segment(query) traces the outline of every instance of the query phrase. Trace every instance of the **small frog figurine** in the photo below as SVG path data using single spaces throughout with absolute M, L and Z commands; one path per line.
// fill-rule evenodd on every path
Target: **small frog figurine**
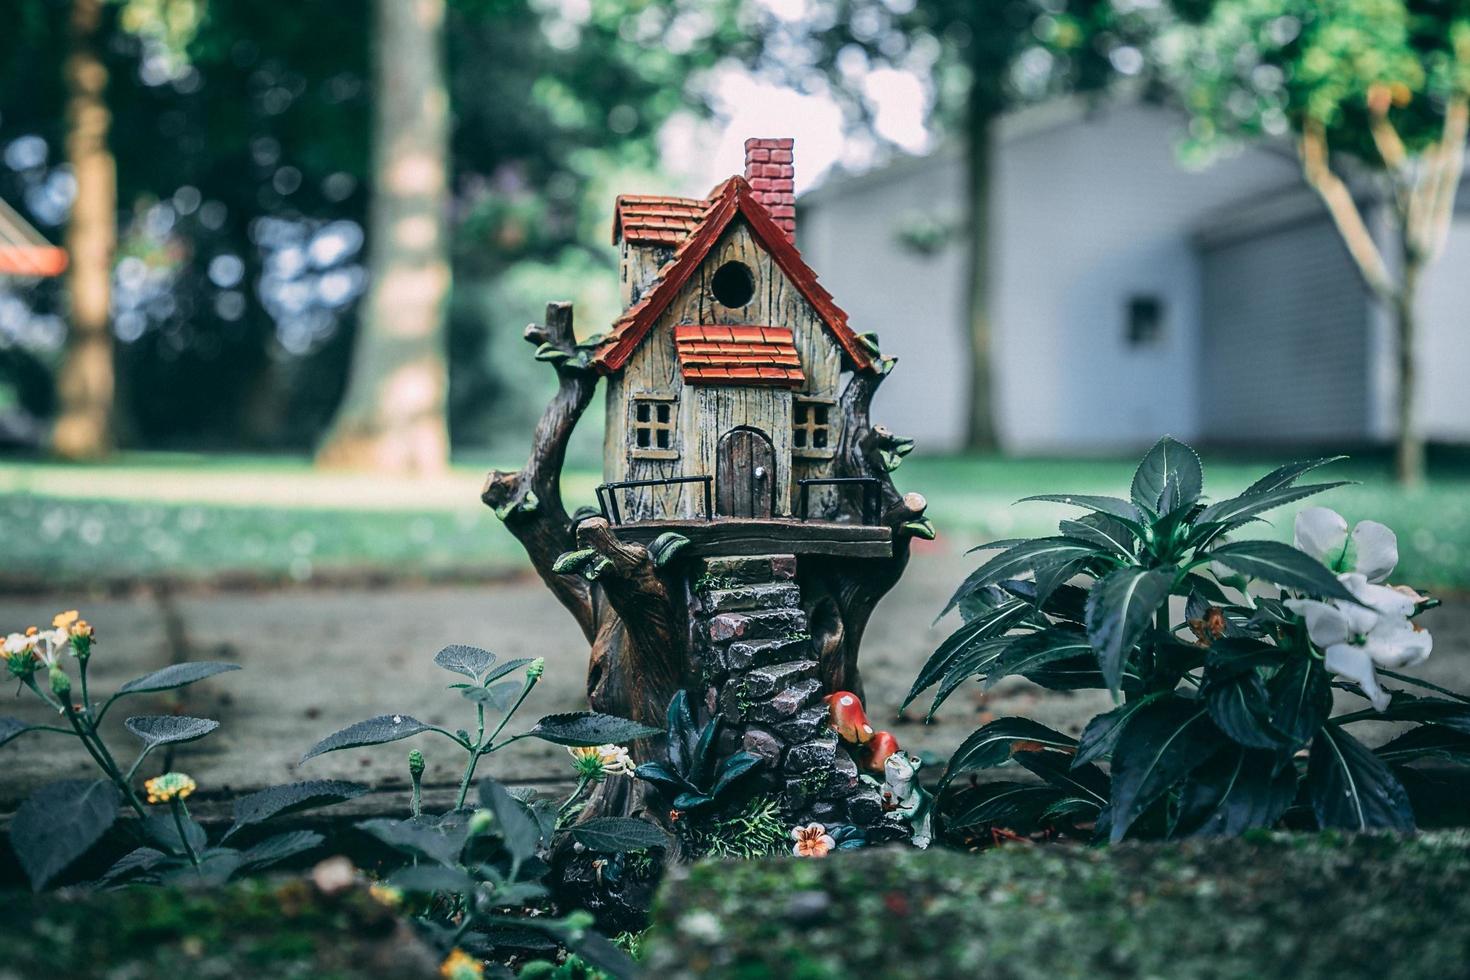
M 909 822 L 913 829 L 912 842 L 917 848 L 927 848 L 932 841 L 932 796 L 919 785 L 915 775 L 922 764 L 918 756 L 898 751 L 888 756 L 884 764 L 885 781 L 883 788 L 885 809 Z

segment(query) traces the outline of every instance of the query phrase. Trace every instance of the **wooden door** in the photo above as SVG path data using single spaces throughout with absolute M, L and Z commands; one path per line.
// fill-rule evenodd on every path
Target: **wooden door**
M 716 481 L 716 510 L 718 515 L 743 518 L 768 518 L 772 516 L 775 481 L 775 453 L 771 440 L 761 431 L 750 428 L 739 428 L 726 433 L 719 442 Z

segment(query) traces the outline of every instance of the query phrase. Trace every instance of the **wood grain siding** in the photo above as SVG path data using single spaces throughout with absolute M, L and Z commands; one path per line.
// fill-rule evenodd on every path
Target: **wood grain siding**
M 792 390 L 759 387 L 685 386 L 678 367 L 673 327 L 683 324 L 767 325 L 791 327 L 805 381 L 796 396 L 836 401 L 842 372 L 841 350 L 812 307 L 753 237 L 745 221 L 738 218 L 721 236 L 699 268 L 669 304 L 621 372 L 609 378 L 604 470 L 608 482 L 717 474 L 718 442 L 727 431 L 742 426 L 757 428 L 769 437 L 776 452 L 776 513 L 792 514 L 795 479 L 831 475 L 832 459 L 792 457 Z M 678 397 L 677 460 L 640 459 L 634 450 L 630 417 L 633 401 L 641 394 Z M 697 484 L 684 487 L 646 488 L 619 492 L 619 501 L 625 521 L 697 517 L 703 515 L 703 489 Z M 756 288 L 750 303 L 731 309 L 714 300 L 710 279 L 728 261 L 739 261 L 749 269 Z M 839 509 L 834 491 L 814 492 L 813 512 L 835 517 Z M 830 439 L 834 446 L 840 437 L 841 417 L 834 411 Z M 637 264 L 624 262 L 632 276 Z M 633 247 L 629 253 L 647 251 Z
M 674 250 L 672 245 L 657 245 L 629 242 L 625 240 L 620 243 L 620 263 L 619 280 L 621 301 L 624 309 L 639 301 L 657 278 L 658 271 L 672 256 Z
M 1303 442 L 1370 438 L 1369 300 L 1333 228 L 1325 221 L 1312 221 L 1248 239 L 1206 248 L 1203 253 L 1203 339 L 1199 381 L 1204 436 L 1216 442 Z

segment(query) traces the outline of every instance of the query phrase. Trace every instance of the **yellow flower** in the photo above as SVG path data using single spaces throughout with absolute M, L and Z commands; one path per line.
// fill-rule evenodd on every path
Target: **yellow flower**
M 590 747 L 569 747 L 568 751 L 574 759 L 574 764 L 578 774 L 586 778 L 600 779 L 606 776 L 621 775 L 631 775 L 634 771 L 635 767 L 627 748 L 613 744 L 605 744 L 600 746 Z
M 369 887 L 369 895 L 382 905 L 397 910 L 403 905 L 404 894 L 401 889 L 378 882 L 374 882 Z
M 144 785 L 148 804 L 168 803 L 175 799 L 182 800 L 192 795 L 197 786 L 192 778 L 182 773 L 170 772 L 146 781 Z
M 484 975 L 482 963 L 459 949 L 454 949 L 441 965 L 439 973 L 444 980 L 480 980 Z
M 69 630 L 71 626 L 79 621 L 80 615 L 78 610 L 74 609 L 59 613 L 53 618 L 53 627 L 58 629 Z

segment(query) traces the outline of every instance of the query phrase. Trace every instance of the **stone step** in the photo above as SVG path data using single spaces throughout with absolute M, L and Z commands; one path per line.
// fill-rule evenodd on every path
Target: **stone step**
M 733 588 L 709 590 L 703 597 L 705 608 L 711 614 L 733 611 L 744 611 L 785 608 L 798 609 L 802 606 L 799 586 L 790 582 L 741 585 Z
M 772 639 L 798 639 L 807 635 L 807 623 L 805 615 L 799 610 L 781 609 L 779 610 L 722 613 L 714 616 L 709 620 L 709 639 L 716 643 L 739 640 Z
M 734 673 L 741 673 L 752 669 L 810 657 L 811 643 L 809 637 L 803 636 L 798 638 L 782 638 L 731 642 L 725 650 L 723 660 L 727 670 Z
M 788 662 L 781 664 L 753 669 L 739 681 L 743 692 L 744 699 L 748 702 L 768 698 L 783 690 L 794 686 L 800 682 L 816 676 L 818 665 L 814 660 Z
M 743 712 L 747 720 L 760 724 L 777 725 L 795 719 L 802 710 L 812 704 L 821 692 L 821 682 L 815 678 L 810 678 L 779 690 L 767 699 L 751 705 Z
M 773 725 L 774 730 L 779 737 L 790 743 L 805 742 L 819 737 L 830 729 L 828 706 L 820 701 L 814 705 L 804 708 L 788 719 L 780 721 Z
M 795 555 L 713 557 L 703 560 L 702 577 L 696 584 L 704 583 L 710 588 L 724 588 L 736 585 L 794 580 L 796 573 L 797 561 Z

